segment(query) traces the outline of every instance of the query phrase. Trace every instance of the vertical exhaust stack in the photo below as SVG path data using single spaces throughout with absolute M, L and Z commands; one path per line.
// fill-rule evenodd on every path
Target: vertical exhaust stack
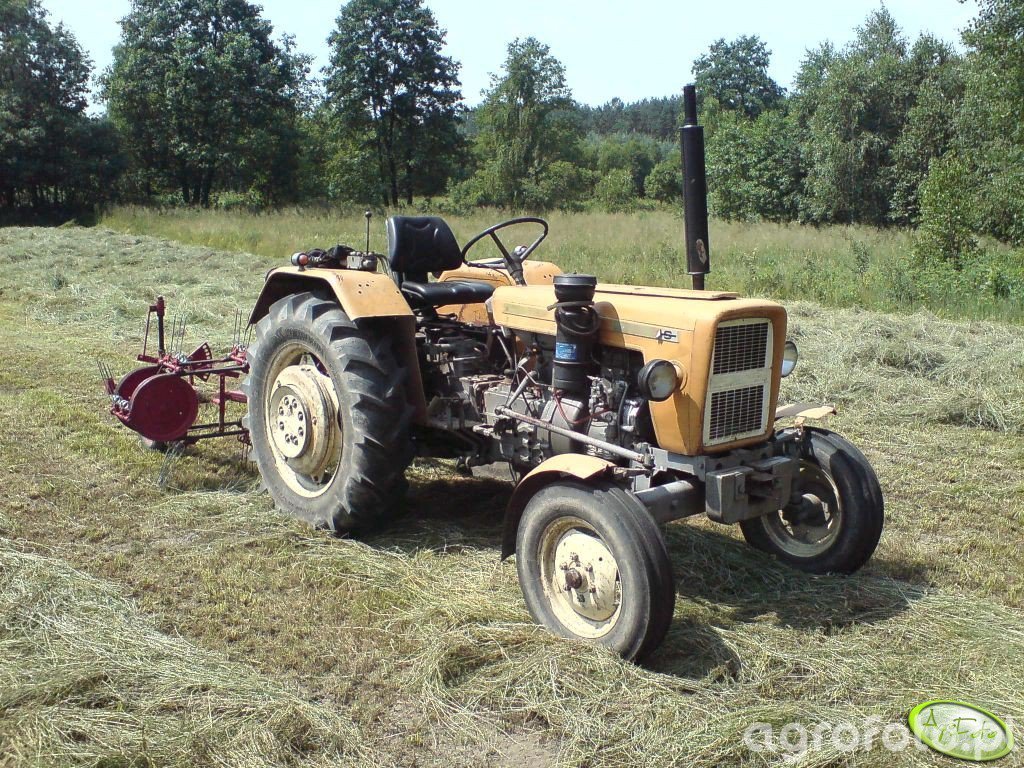
M 687 271 L 691 276 L 694 290 L 704 290 L 704 276 L 710 272 L 708 226 L 707 186 L 703 127 L 698 124 L 695 85 L 684 86 L 684 124 L 680 130 L 687 267 Z

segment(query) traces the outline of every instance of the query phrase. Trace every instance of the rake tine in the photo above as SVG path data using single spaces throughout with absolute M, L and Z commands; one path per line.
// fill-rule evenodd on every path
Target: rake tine
M 169 350 L 170 354 L 175 355 L 179 354 L 181 349 L 181 341 L 183 337 L 184 325 L 184 318 L 180 315 L 175 315 L 172 322 L 171 340 Z
M 184 316 L 182 318 L 180 333 L 179 335 L 178 354 L 180 354 L 183 352 L 183 348 L 186 325 L 186 320 Z
M 108 395 L 113 395 L 116 386 L 110 366 L 98 359 L 96 361 L 101 381 L 101 383 Z

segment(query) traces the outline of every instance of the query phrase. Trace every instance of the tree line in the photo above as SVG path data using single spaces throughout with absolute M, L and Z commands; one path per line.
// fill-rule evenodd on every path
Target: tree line
M 452 211 L 490 205 L 519 210 L 627 210 L 671 203 L 680 196 L 678 96 L 587 106 L 574 101 L 561 63 L 547 45 L 534 38 L 513 40 L 480 105 L 467 108 L 461 92 L 459 63 L 443 53 L 445 33 L 423 0 L 349 0 L 326 41 L 330 63 L 318 74 L 288 35 L 277 38 L 258 6 L 243 0 L 133 0 L 109 68 L 98 76 L 105 115 L 88 117 L 85 100 L 92 66 L 68 30 L 49 23 L 37 0 L 0 0 L 0 210 L 63 210 L 112 200 L 168 204 L 264 207 L 315 201 L 367 203 L 387 207 L 419 202 Z M 884 5 L 869 15 L 845 47 L 824 43 L 808 50 L 788 92 L 769 76 L 770 52 L 757 35 L 716 41 L 692 64 L 706 130 L 712 209 L 716 216 L 735 219 L 920 226 L 922 250 L 957 264 L 985 235 L 1020 244 L 1024 230 L 1024 4 L 1019 0 L 978 0 L 978 14 L 962 35 L 966 53 L 928 34 L 909 41 Z

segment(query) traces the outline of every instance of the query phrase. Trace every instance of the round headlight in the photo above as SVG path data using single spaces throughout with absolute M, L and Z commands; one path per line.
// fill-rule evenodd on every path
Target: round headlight
M 791 340 L 787 340 L 784 346 L 783 357 L 781 369 L 781 376 L 786 378 L 795 368 L 799 358 L 799 353 L 796 344 Z
M 660 402 L 668 399 L 679 386 L 680 380 L 675 365 L 667 360 L 656 359 L 649 362 L 639 371 L 637 383 L 641 396 L 646 399 Z

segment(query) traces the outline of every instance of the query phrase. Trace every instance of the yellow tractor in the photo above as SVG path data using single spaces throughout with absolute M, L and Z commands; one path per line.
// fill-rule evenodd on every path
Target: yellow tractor
M 514 555 L 525 602 L 533 618 L 557 634 L 599 643 L 629 659 L 641 659 L 660 643 L 671 621 L 677 594 L 660 524 L 700 513 L 721 524 L 738 524 L 747 542 L 808 573 L 849 573 L 864 565 L 877 546 L 883 525 L 883 497 L 875 473 L 861 452 L 836 433 L 804 423 L 829 411 L 828 407 L 778 406 L 780 381 L 798 363 L 782 305 L 701 288 L 709 264 L 702 137 L 688 88 L 683 142 L 688 264 L 696 290 L 604 284 L 589 275 L 565 274 L 554 264 L 529 259 L 547 235 L 547 223 L 529 216 L 491 226 L 460 248 L 449 226 L 440 218 L 395 216 L 387 220 L 388 252 L 384 257 L 343 247 L 294 255 L 292 265 L 270 271 L 250 318 L 255 334 L 246 354 L 249 373 L 242 386 L 249 413 L 242 421 L 267 488 L 280 509 L 333 531 L 358 534 L 385 522 L 401 508 L 406 469 L 415 456 L 450 457 L 468 468 L 499 462 L 510 466 L 518 480 L 506 512 L 502 556 Z M 502 258 L 474 263 L 473 247 L 484 239 L 495 244 Z M 532 227 L 525 246 L 506 248 L 501 232 Z M 775 424 L 784 417 L 797 417 L 787 428 Z

